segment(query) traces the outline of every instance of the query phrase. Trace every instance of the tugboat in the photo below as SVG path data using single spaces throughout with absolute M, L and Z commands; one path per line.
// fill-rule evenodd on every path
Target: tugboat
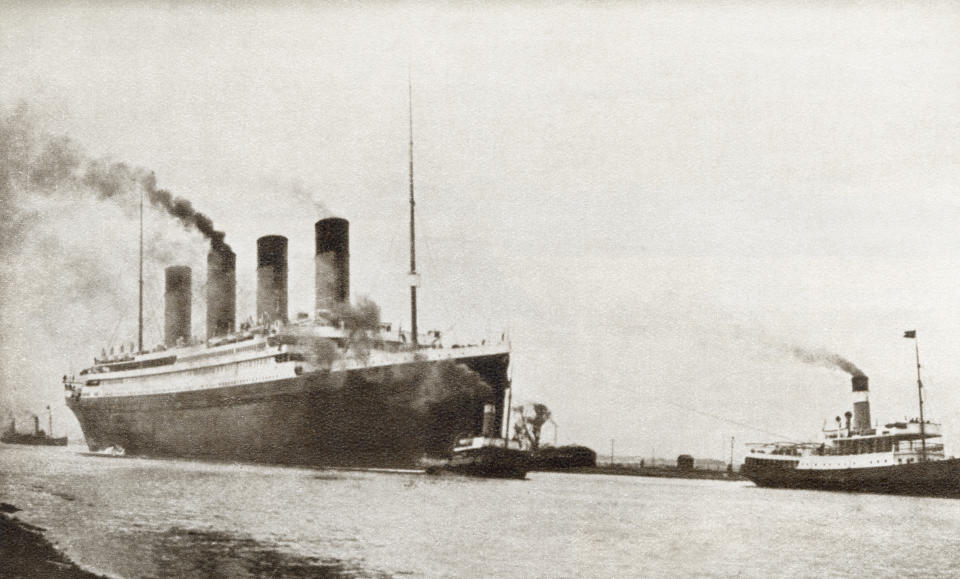
M 480 436 L 460 439 L 454 448 L 451 458 L 442 469 L 446 471 L 471 476 L 489 478 L 507 478 L 524 479 L 532 464 L 532 452 L 522 450 L 519 442 L 494 436 L 495 405 L 487 403 L 484 407 L 483 429 Z
M 960 458 L 945 458 L 943 443 L 927 443 L 942 436 L 940 425 L 924 419 L 922 382 L 920 378 L 919 349 L 917 345 L 917 377 L 920 417 L 909 421 L 888 423 L 881 429 L 871 427 L 868 394 L 868 377 L 863 375 L 852 376 L 852 389 L 855 398 L 853 412 L 845 412 L 845 426 L 840 417 L 836 417 L 836 428 L 824 430 L 824 442 L 753 444 L 740 472 L 758 486 L 824 490 L 867 492 L 960 498 Z M 904 338 L 916 339 L 916 330 L 905 332 Z
M 52 437 L 52 414 L 48 405 L 49 430 L 50 436 L 39 428 L 39 418 L 33 414 L 34 425 L 34 429 L 32 433 L 21 433 L 17 432 L 15 419 L 11 419 L 10 427 L 0 437 L 0 442 L 11 444 L 19 444 L 49 446 L 66 446 L 68 441 L 66 436 L 58 438 Z

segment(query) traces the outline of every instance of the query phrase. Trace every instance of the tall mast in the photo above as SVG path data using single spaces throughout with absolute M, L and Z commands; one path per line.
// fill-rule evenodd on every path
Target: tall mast
M 921 448 L 921 462 L 926 460 L 925 427 L 923 409 L 923 397 L 921 376 L 920 372 L 921 366 L 919 356 L 919 341 L 916 330 L 909 330 L 904 332 L 904 338 L 914 339 L 916 356 L 917 379 L 920 420 Z
M 917 370 L 918 397 L 919 404 L 921 443 L 921 461 L 926 461 L 925 429 L 923 407 L 923 399 L 922 384 L 920 372 L 921 364 L 920 366 L 919 353 L 918 338 L 915 338 L 915 346 Z
M 140 186 L 139 215 L 139 274 L 138 278 L 139 286 L 138 311 L 138 346 L 137 353 L 142 353 L 143 349 L 143 255 L 143 188 Z
M 410 243 L 410 267 L 411 319 L 412 344 L 414 349 L 418 348 L 417 305 L 417 280 L 415 247 L 414 188 L 413 141 L 412 89 L 412 82 L 409 69 L 408 70 L 408 102 L 409 124 L 409 191 L 410 213 L 409 229 Z

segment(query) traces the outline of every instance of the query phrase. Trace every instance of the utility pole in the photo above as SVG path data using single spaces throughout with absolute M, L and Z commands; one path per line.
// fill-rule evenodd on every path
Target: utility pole
M 728 467 L 728 472 L 733 472 L 734 460 L 733 456 L 734 450 L 734 442 L 735 438 L 731 435 L 730 446 L 730 461 Z

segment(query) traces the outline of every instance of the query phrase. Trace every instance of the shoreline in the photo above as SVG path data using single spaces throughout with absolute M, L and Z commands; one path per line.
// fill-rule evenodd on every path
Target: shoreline
M 3 561 L 5 577 L 24 578 L 104 579 L 107 577 L 84 570 L 55 547 L 44 535 L 45 529 L 30 524 L 20 520 L 11 514 L 21 509 L 7 503 L 0 502 L 0 535 L 3 539 L 0 543 L 0 561 Z
M 705 470 L 682 470 L 674 468 L 656 467 L 645 467 L 622 465 L 609 465 L 605 466 L 588 466 L 548 469 L 538 468 L 531 471 L 572 473 L 570 474 L 597 474 L 627 476 L 637 476 L 661 478 L 676 478 L 709 480 L 740 481 L 748 480 L 737 472 L 729 473 L 725 471 Z

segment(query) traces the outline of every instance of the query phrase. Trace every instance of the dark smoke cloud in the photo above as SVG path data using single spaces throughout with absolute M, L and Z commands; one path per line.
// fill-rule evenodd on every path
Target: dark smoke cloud
M 156 188 L 152 174 L 125 164 L 89 158 L 79 144 L 67 137 L 43 134 L 41 113 L 24 104 L 0 107 L 0 325 L 0 415 L 37 412 L 51 404 L 55 426 L 70 424 L 71 434 L 79 434 L 75 421 L 62 403 L 61 375 L 80 371 L 101 348 L 128 344 L 137 331 L 137 284 L 136 217 L 140 187 L 153 206 L 176 219 L 147 220 L 145 231 L 144 347 L 150 348 L 162 334 L 162 266 L 172 263 L 191 264 L 198 273 L 206 260 L 200 233 L 215 247 L 223 246 L 223 235 L 188 203 Z
M 113 200 L 129 208 L 135 205 L 138 185 L 146 192 L 150 204 L 178 220 L 184 227 L 197 230 L 208 239 L 213 250 L 220 251 L 230 248 L 224 243 L 225 233 L 217 230 L 209 217 L 195 210 L 190 200 L 175 196 L 166 190 L 157 188 L 155 175 L 151 171 L 104 159 L 87 159 L 79 145 L 66 136 L 53 136 L 39 135 L 29 107 L 22 103 L 12 113 L 0 119 L 0 198 L 4 203 L 4 213 L 15 210 L 17 194 L 44 194 L 82 195 L 91 191 L 100 200 Z
M 417 382 L 417 396 L 415 400 L 414 407 L 420 410 L 425 410 L 435 405 L 444 405 L 453 400 L 460 399 L 489 401 L 493 399 L 494 389 L 477 374 L 466 366 L 449 360 L 430 364 L 428 370 L 422 373 L 422 379 Z
M 101 199 L 111 199 L 132 193 L 136 185 L 142 187 L 151 205 L 164 211 L 169 215 L 175 218 L 187 229 L 196 229 L 208 239 L 212 250 L 219 252 L 231 249 L 224 241 L 225 233 L 216 229 L 211 219 L 204 214 L 195 210 L 190 200 L 175 196 L 167 190 L 157 188 L 155 175 L 142 169 L 133 169 L 121 162 L 110 163 L 104 160 L 95 160 L 88 163 L 83 183 L 99 193 Z
M 378 389 L 387 402 L 423 413 L 452 402 L 473 403 L 479 401 L 492 401 L 495 391 L 480 375 L 464 365 L 448 360 L 436 362 L 419 361 L 412 364 L 384 366 L 369 370 L 372 382 L 378 384 Z M 353 304 L 339 304 L 334 309 L 332 321 L 339 324 L 346 330 L 342 349 L 329 339 L 311 335 L 308 330 L 294 326 L 286 329 L 279 337 L 282 342 L 300 346 L 309 361 L 324 369 L 332 369 L 338 361 L 349 358 L 364 362 L 368 359 L 380 321 L 380 308 L 372 299 L 362 296 Z M 338 373 L 338 377 L 342 380 L 346 373 Z
M 796 359 L 804 363 L 829 368 L 839 369 L 847 373 L 852 376 L 865 376 L 865 374 L 854 364 L 845 358 L 837 354 L 824 349 L 817 349 L 811 350 L 795 346 L 789 348 L 791 355 Z
M 169 191 L 156 188 L 155 175 L 151 173 L 140 181 L 148 195 L 149 199 L 152 204 L 165 210 L 183 223 L 185 227 L 193 227 L 205 236 L 211 244 L 211 249 L 217 252 L 229 251 L 232 249 L 224 242 L 225 232 L 216 230 L 211 219 L 204 214 L 194 210 L 192 204 L 189 200 L 179 197 L 174 197 Z
M 303 346 L 305 354 L 312 363 L 324 368 L 329 368 L 338 360 L 346 355 L 366 361 L 373 346 L 373 339 L 380 326 L 380 307 L 372 300 L 365 296 L 360 296 L 355 304 L 344 303 L 335 305 L 329 321 L 345 329 L 344 346 L 342 353 L 332 341 L 312 335 L 308 331 L 296 326 L 286 328 L 280 336 L 282 342 Z

